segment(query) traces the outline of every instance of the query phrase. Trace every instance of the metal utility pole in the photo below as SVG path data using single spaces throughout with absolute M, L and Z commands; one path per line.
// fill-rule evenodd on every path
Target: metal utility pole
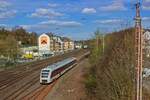
M 136 68 L 136 89 L 135 100 L 142 100 L 142 74 L 143 58 L 143 40 L 142 27 L 141 23 L 140 8 L 140 2 L 137 2 L 135 6 L 136 6 L 136 10 L 135 25 L 135 56 L 136 60 L 135 64 Z

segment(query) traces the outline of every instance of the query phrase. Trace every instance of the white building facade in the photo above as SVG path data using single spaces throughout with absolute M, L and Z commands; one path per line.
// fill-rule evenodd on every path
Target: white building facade
M 40 56 L 47 55 L 51 55 L 58 54 L 66 52 L 64 51 L 74 50 L 74 42 L 72 40 L 68 39 L 63 39 L 62 37 L 50 34 L 43 34 L 39 36 L 38 41 L 39 54 Z
M 40 56 L 48 54 L 52 54 L 52 52 L 50 50 L 50 38 L 47 34 L 43 34 L 39 36 L 38 40 L 39 54 Z
M 150 30 L 146 30 L 144 33 L 144 39 L 145 45 L 144 43 L 145 47 L 145 53 L 147 57 L 150 57 Z

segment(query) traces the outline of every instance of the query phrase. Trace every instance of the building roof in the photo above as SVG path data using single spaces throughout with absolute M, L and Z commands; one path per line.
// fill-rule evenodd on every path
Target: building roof
M 50 39 L 52 39 L 59 42 L 70 42 L 74 41 L 68 38 L 69 37 L 64 37 L 58 36 L 51 32 L 47 33 L 44 33 L 40 35 L 40 36 L 44 34 L 48 35 L 49 37 L 53 37 Z
M 67 42 L 71 42 L 72 40 L 66 37 L 62 37 L 62 41 Z
M 149 33 L 150 31 L 150 29 L 144 29 L 144 33 L 148 31 Z

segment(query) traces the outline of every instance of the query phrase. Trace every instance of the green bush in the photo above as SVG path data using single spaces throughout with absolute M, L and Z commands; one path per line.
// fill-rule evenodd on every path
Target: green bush
M 96 91 L 94 91 L 97 85 L 97 83 L 95 73 L 95 68 L 91 67 L 93 68 L 90 68 L 90 70 L 88 74 L 86 75 L 85 86 L 87 90 L 87 93 L 94 93 Z

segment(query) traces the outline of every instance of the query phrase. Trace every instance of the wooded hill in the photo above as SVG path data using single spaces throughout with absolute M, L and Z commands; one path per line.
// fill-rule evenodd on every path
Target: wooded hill
M 7 30 L 4 28 L 0 28 L 0 40 L 4 40 L 9 37 L 13 38 L 17 41 L 21 41 L 21 44 L 24 45 L 37 45 L 37 34 L 33 32 L 32 33 L 28 32 L 24 29 L 20 27 L 19 28 L 15 28 L 10 31 L 11 30 Z
M 9 58 L 14 59 L 18 56 L 16 55 L 19 54 L 19 47 L 24 46 L 33 45 L 37 45 L 37 34 L 33 32 L 31 33 L 27 32 L 25 29 L 21 28 L 15 28 L 11 30 L 11 31 L 4 28 L 0 28 L 0 56 L 2 55 Z

